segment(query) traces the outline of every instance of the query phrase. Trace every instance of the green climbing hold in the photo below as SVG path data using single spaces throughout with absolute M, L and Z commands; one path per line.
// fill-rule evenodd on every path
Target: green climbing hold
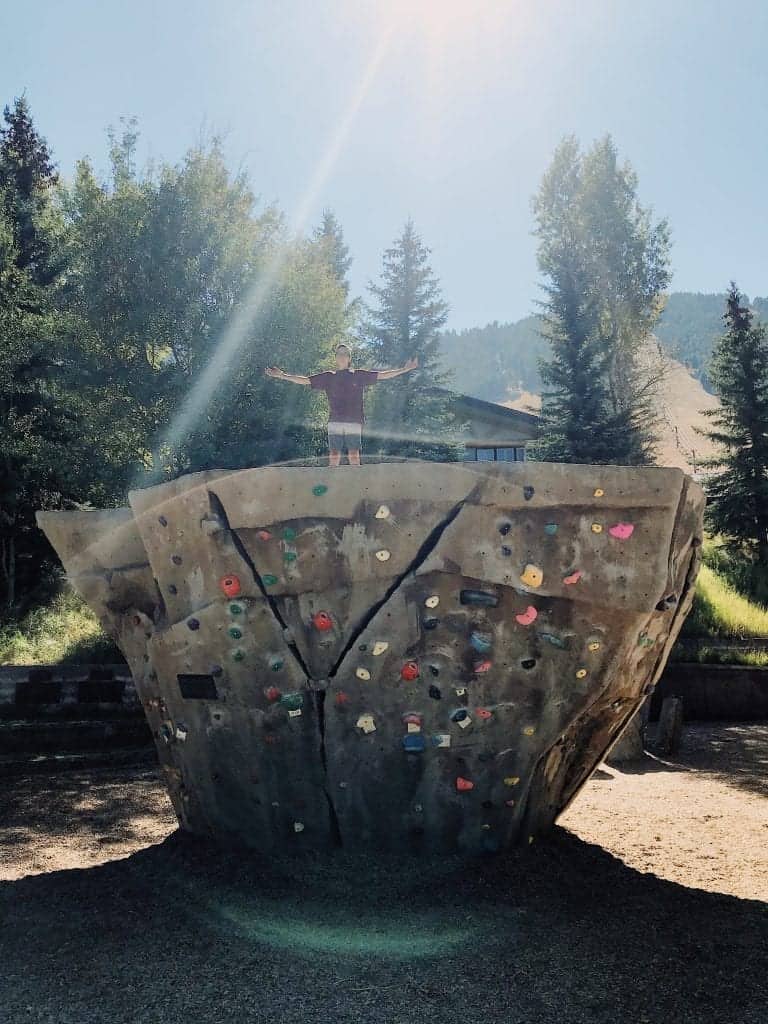
M 283 694 L 279 699 L 279 704 L 289 710 L 298 710 L 303 704 L 303 695 L 300 691 L 291 693 Z
M 230 614 L 234 615 L 238 615 L 243 613 L 245 609 L 241 603 L 237 602 L 233 602 L 229 604 L 229 610 Z
M 278 671 L 282 669 L 284 663 L 282 659 L 278 657 L 273 657 L 270 662 L 270 667 L 272 671 Z
M 242 631 L 238 627 L 234 626 L 228 629 L 228 634 L 231 638 L 236 639 L 241 639 L 243 635 Z
M 282 535 L 283 539 L 287 541 L 291 541 L 295 539 L 296 535 L 296 530 L 290 527 L 283 528 Z
M 312 487 L 312 493 L 316 496 L 321 496 L 325 494 L 328 489 L 327 485 L 322 484 L 318 484 Z
M 262 581 L 265 586 L 275 585 L 278 581 L 278 577 L 272 574 L 263 574 L 262 577 Z
M 242 661 L 245 656 L 245 652 L 241 648 L 237 648 L 232 651 L 231 655 L 233 660 L 238 661 Z
M 294 551 L 285 551 L 283 556 L 284 562 L 294 562 L 297 558 L 297 553 Z

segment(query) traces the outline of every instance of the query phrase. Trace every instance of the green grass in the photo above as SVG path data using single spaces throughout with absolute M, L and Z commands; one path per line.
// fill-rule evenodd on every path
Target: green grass
M 693 606 L 683 628 L 683 635 L 687 637 L 705 637 L 725 640 L 729 639 L 768 636 L 768 610 L 739 593 L 722 578 L 706 565 L 702 565 L 697 582 Z
M 105 636 L 97 620 L 85 603 L 73 590 L 66 588 L 47 605 L 33 609 L 19 621 L 0 625 L 0 665 L 12 665 L 101 663 L 122 662 L 123 657 L 109 638 Z

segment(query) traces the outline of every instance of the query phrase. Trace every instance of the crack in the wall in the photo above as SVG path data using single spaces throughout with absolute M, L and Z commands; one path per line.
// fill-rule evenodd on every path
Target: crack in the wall
M 323 790 L 328 803 L 331 834 L 335 845 L 342 846 L 342 836 L 338 816 L 328 786 L 327 757 L 325 737 L 326 730 L 325 711 L 326 690 L 322 689 L 314 692 L 315 705 L 318 715 L 318 725 L 320 736 L 320 754 L 323 773 L 326 783 Z
M 405 569 L 394 578 L 382 597 L 374 603 L 352 632 L 347 642 L 329 673 L 329 678 L 335 677 L 348 653 L 379 611 L 389 600 L 405 579 L 417 569 L 434 550 L 446 529 L 456 518 L 466 503 L 476 495 L 482 484 L 478 483 L 470 492 L 455 505 L 445 517 L 429 533 Z
M 269 594 L 258 570 L 237 531 L 231 528 L 225 508 L 219 497 L 212 490 L 208 489 L 208 493 L 212 508 L 217 516 L 222 520 L 225 529 L 239 555 L 248 566 L 258 587 L 282 630 L 284 642 L 295 659 L 308 680 L 312 679 L 311 673 L 295 643 L 288 641 L 285 637 L 288 630 L 287 624 L 283 618 L 273 596 Z

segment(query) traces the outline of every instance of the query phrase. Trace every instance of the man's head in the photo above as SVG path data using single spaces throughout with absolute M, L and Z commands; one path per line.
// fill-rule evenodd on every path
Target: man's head
M 335 355 L 336 367 L 341 370 L 349 368 L 351 361 L 351 353 L 349 348 L 344 344 L 339 344 L 335 350 Z

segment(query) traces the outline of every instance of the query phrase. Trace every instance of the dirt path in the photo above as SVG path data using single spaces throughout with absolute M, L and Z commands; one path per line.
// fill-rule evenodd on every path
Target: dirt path
M 2 782 L 0 790 L 0 923 L 0 1020 L 5 1024 L 126 1024 L 348 1022 L 471 1024 L 700 1024 L 765 1024 L 768 1001 L 768 906 L 756 899 L 768 899 L 768 726 L 691 727 L 681 756 L 668 765 L 650 759 L 628 770 L 601 769 L 566 813 L 550 839 L 514 855 L 469 863 L 449 858 L 428 862 L 354 857 L 260 860 L 187 840 L 180 834 L 154 770 L 124 768 Z

